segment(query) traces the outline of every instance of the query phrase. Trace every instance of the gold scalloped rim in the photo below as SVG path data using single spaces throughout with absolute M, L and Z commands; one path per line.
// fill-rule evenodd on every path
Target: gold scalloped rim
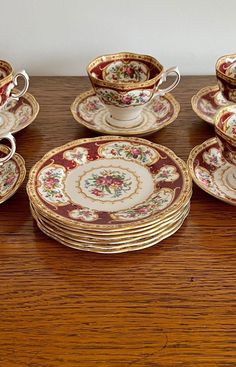
M 138 237 L 144 237 L 144 235 L 148 235 L 158 231 L 164 226 L 169 224 L 180 218 L 184 211 L 190 208 L 190 199 L 179 211 L 169 215 L 162 221 L 151 225 L 138 228 L 134 230 L 124 231 L 116 231 L 103 233 L 105 232 L 87 231 L 86 233 L 85 229 L 80 229 L 68 227 L 63 224 L 63 230 L 69 233 L 73 232 L 74 235 L 77 235 L 82 238 L 91 239 L 96 239 L 97 242 L 101 240 L 104 244 L 110 242 L 118 238 L 120 240 L 130 239 L 132 236 L 136 239 Z M 54 229 L 59 228 L 57 229 L 62 229 L 61 224 L 55 221 L 51 220 L 46 217 L 35 208 L 33 203 L 30 203 L 30 206 L 33 210 L 36 216 L 40 218 L 50 226 L 51 224 Z
M 34 216 L 32 212 L 32 214 L 36 222 L 39 229 L 45 234 L 51 238 L 68 247 L 74 248 L 74 249 L 92 252 L 113 254 L 114 253 L 118 253 L 131 251 L 140 250 L 150 247 L 157 244 L 166 238 L 172 235 L 181 228 L 183 224 L 189 213 L 189 209 L 178 222 L 173 223 L 166 228 L 160 233 L 152 237 L 145 241 L 141 244 L 137 245 L 133 244 L 134 245 L 127 244 L 127 246 L 120 247 L 114 248 L 110 250 L 107 248 L 98 248 L 98 246 L 94 246 L 89 244 L 82 244 L 77 241 L 69 241 L 57 236 L 56 234 L 50 231 L 43 227 L 41 223 Z
M 154 227 L 160 223 L 160 219 L 156 219 L 156 220 L 148 222 L 147 224 L 140 224 L 142 225 L 137 224 L 137 225 L 131 228 L 126 228 L 124 229 L 119 227 L 111 230 L 107 228 L 105 235 L 109 236 L 114 234 L 116 235 L 120 234 L 124 234 L 124 231 L 128 230 L 129 234 L 133 235 L 132 234 L 132 232 L 137 233 L 137 230 L 145 230 L 150 229 Z M 86 230 L 86 228 L 75 228 L 75 226 L 70 226 L 64 223 L 63 224 L 63 225 L 66 229 L 86 233 L 90 233 L 95 235 L 99 234 L 99 235 L 103 234 L 104 236 L 104 229 L 94 228 Z M 180 211 L 190 202 L 192 195 L 192 188 L 185 202 L 182 206 L 182 207 L 169 212 L 168 214 L 163 216 L 161 220 L 167 220 Z M 36 208 L 37 212 L 43 217 L 46 219 L 55 223 L 59 226 L 61 226 L 62 222 L 51 218 L 45 214 L 41 208 Z M 31 200 L 29 204 L 35 206 L 33 202 Z
M 131 236 L 127 232 L 126 237 L 116 236 L 110 237 L 104 240 L 104 238 L 98 238 L 94 235 L 93 237 L 89 235 L 85 236 L 79 232 L 74 232 L 71 230 L 64 231 L 64 226 L 60 227 L 56 224 L 48 221 L 37 213 L 33 206 L 30 207 L 34 214 L 34 218 L 40 221 L 43 226 L 52 232 L 59 235 L 60 237 L 69 238 L 67 239 L 78 241 L 84 244 L 85 246 L 89 244 L 103 248 L 113 248 L 123 247 L 131 243 L 131 245 L 139 240 L 141 241 L 145 238 L 150 238 L 164 231 L 168 227 L 175 224 L 177 221 L 181 220 L 190 209 L 190 203 L 188 203 L 186 207 L 185 207 L 174 217 L 158 225 L 147 231 L 141 232 L 135 236 Z
M 19 170 L 19 175 L 17 180 L 14 186 L 10 192 L 6 195 L 2 197 L 0 197 L 0 204 L 1 204 L 7 200 L 12 196 L 13 196 L 22 184 L 24 180 L 26 175 L 26 171 L 25 162 L 22 156 L 17 153 L 15 153 L 13 157 L 9 160 L 13 160 L 16 163 Z M 9 153 L 9 148 L 6 146 L 1 144 L 0 147 L 0 151 L 7 154 Z
M 92 83 L 100 86 L 112 88 L 118 90 L 124 90 L 126 91 L 132 89 L 137 89 L 145 87 L 149 87 L 154 86 L 161 77 L 163 72 L 164 68 L 157 59 L 149 55 L 139 54 L 128 52 L 119 52 L 121 53 L 101 55 L 97 57 L 92 61 L 88 64 L 86 69 L 89 77 Z M 131 58 L 135 60 L 142 61 L 150 63 L 155 66 L 159 70 L 160 70 L 159 74 L 155 77 L 144 82 L 132 83 L 119 83 L 119 84 L 99 79 L 92 76 L 91 70 L 98 65 L 103 62 L 110 61 L 114 61 L 122 59 L 126 59 Z
M 232 205 L 236 207 L 236 202 L 226 198 L 222 198 L 216 195 L 207 189 L 197 178 L 195 174 L 194 167 L 194 162 L 196 158 L 197 155 L 208 148 L 212 145 L 217 143 L 217 141 L 215 137 L 207 140 L 201 144 L 193 148 L 190 153 L 189 156 L 187 163 L 189 171 L 193 180 L 196 184 L 198 186 L 204 191 L 214 197 L 222 201 Z
M 122 132 L 118 131 L 109 132 L 109 130 L 97 128 L 96 126 L 93 126 L 80 117 L 77 112 L 78 105 L 83 102 L 87 98 L 92 96 L 96 96 L 96 92 L 92 89 L 88 91 L 83 93 L 76 97 L 73 103 L 71 104 L 70 109 L 73 116 L 76 121 L 80 124 L 93 131 L 95 131 L 101 133 L 112 135 L 113 134 L 119 134 Z M 162 125 L 156 128 L 157 129 L 144 130 L 140 130 L 137 132 L 132 131 L 132 128 L 128 129 L 127 128 L 127 133 L 123 128 L 124 134 L 122 135 L 127 136 L 136 136 L 153 134 L 154 133 L 169 125 L 176 120 L 179 114 L 180 110 L 180 105 L 171 93 L 166 93 L 163 97 L 167 99 L 170 102 L 174 109 L 174 112 L 172 117 Z M 104 104 L 104 108 L 106 108 L 105 106 Z
M 147 218 L 138 220 L 138 226 L 142 226 L 144 224 L 154 222 L 166 217 L 169 213 L 182 208 L 186 201 L 188 199 L 192 189 L 192 180 L 188 172 L 187 166 L 183 160 L 175 155 L 175 153 L 169 149 L 165 147 L 140 138 L 136 138 L 113 136 L 102 136 L 100 137 L 79 139 L 56 148 L 48 152 L 31 168 L 27 185 L 27 191 L 30 201 L 34 203 L 34 206 L 44 212 L 45 216 L 57 220 L 58 222 L 68 224 L 69 226 L 81 228 L 102 229 L 113 229 L 117 228 L 128 229 L 137 227 L 137 220 L 133 225 L 132 222 L 108 225 L 110 224 L 99 224 L 76 222 L 72 219 L 64 218 L 48 208 L 40 201 L 35 189 L 35 177 L 43 164 L 54 155 L 60 152 L 85 143 L 90 143 L 98 141 L 128 141 L 145 145 L 156 149 L 158 148 L 164 152 L 172 158 L 182 174 L 183 182 L 182 190 L 177 200 L 165 210 L 161 213 L 157 213 Z

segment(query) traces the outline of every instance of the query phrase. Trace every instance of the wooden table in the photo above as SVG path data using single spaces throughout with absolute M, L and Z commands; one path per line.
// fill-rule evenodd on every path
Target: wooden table
M 1 219 L 0 226 L 0 317 L 0 367 L 151 367 L 202 366 L 235 367 L 236 363 L 236 211 L 234 207 L 213 198 L 195 185 L 192 200 L 191 213 L 181 229 L 176 234 L 154 247 L 138 252 L 116 255 L 102 255 L 77 251 L 66 247 L 47 237 L 38 230 L 32 219 L 25 190 L 26 180 L 24 186 L 9 200 L 0 206 Z M 84 77 L 31 77 L 30 91 L 37 99 L 41 107 L 38 118 L 31 126 L 17 134 L 17 151 L 26 159 L 27 171 L 47 151 L 74 139 L 95 136 L 93 132 L 79 126 L 70 113 L 70 105 L 78 94 L 90 88 L 89 80 Z M 184 77 L 174 93 L 181 106 L 181 113 L 175 123 L 147 138 L 174 150 L 177 155 L 186 160 L 191 149 L 214 134 L 213 127 L 200 120 L 191 110 L 190 97 L 201 88 L 216 83 L 215 77 Z

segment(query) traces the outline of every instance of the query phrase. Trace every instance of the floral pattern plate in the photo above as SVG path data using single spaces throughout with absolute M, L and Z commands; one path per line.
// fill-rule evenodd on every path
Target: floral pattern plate
M 38 212 L 36 208 L 31 204 L 31 209 L 34 215 L 41 223 L 49 228 L 57 234 L 67 237 L 71 239 L 78 240 L 86 244 L 99 244 L 103 246 L 108 245 L 111 247 L 112 245 L 116 246 L 123 243 L 127 244 L 136 240 L 141 239 L 155 235 L 163 229 L 181 219 L 190 209 L 190 202 L 180 210 L 169 218 L 165 219 L 154 225 L 150 228 L 141 228 L 140 232 L 138 230 L 131 235 L 131 231 L 121 233 L 114 233 L 107 235 L 96 233 L 96 234 L 89 232 L 86 233 L 82 231 L 74 230 L 71 228 L 66 228 L 65 225 L 61 225 L 46 218 Z
M 24 97 L 20 97 L 18 101 L 15 100 L 8 103 L 0 112 L 0 134 L 4 134 L 5 131 L 13 133 L 13 134 L 25 128 L 33 122 L 37 116 L 39 111 L 39 105 L 35 98 L 29 93 L 25 93 Z M 10 125 L 10 130 L 9 128 Z
M 115 229 L 139 227 L 161 220 L 166 216 L 182 208 L 188 201 L 191 193 L 192 183 L 185 163 L 167 148 L 142 139 L 136 138 L 109 137 L 102 137 L 77 140 L 55 149 L 46 154 L 31 170 L 27 187 L 29 197 L 34 206 L 47 217 L 72 228 L 101 229 L 111 230 Z
M 180 109 L 180 105 L 170 93 L 163 96 L 154 97 L 143 109 L 141 113 L 141 121 L 138 122 L 136 127 L 128 128 L 126 130 L 112 126 L 109 121 L 109 112 L 105 106 L 95 94 L 94 90 L 89 91 L 84 93 L 77 97 L 71 106 L 71 111 L 76 121 L 90 129 L 100 133 L 103 133 L 111 135 L 142 136 L 154 133 L 175 121 L 178 116 Z
M 193 179 L 198 186 L 211 195 L 223 201 L 236 206 L 236 165 L 233 165 L 227 162 L 222 155 L 219 145 L 216 138 L 211 138 L 200 145 L 195 147 L 190 153 L 188 161 L 188 166 Z
M 40 230 L 48 236 L 52 238 L 66 246 L 79 250 L 99 253 L 108 254 L 112 254 L 140 250 L 147 248 L 156 244 L 160 242 L 166 238 L 172 235 L 181 227 L 189 212 L 189 208 L 183 213 L 182 218 L 168 225 L 153 236 L 146 238 L 135 240 L 131 243 L 116 246 L 104 245 L 93 245 L 88 242 L 86 244 L 81 242 L 78 240 L 74 240 L 65 236 L 60 235 L 56 232 L 47 227 L 43 222 L 39 220 L 33 209 L 32 214 L 37 223 Z
M 26 174 L 25 164 L 24 160 L 20 155 L 16 153 L 9 161 L 0 166 L 0 204 L 4 202 L 12 196 L 16 192 L 23 182 Z M 0 145 L 0 157 L 2 157 L 9 153 L 9 147 L 2 145 Z
M 214 117 L 220 108 L 228 105 L 233 103 L 224 98 L 220 90 L 218 85 L 214 85 L 216 86 L 209 86 L 201 89 L 197 94 L 192 97 L 191 102 L 193 110 L 199 117 L 210 124 L 214 125 Z

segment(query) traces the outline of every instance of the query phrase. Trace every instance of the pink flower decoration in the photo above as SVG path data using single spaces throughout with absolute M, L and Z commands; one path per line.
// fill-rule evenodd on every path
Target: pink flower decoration
M 114 186 L 121 186 L 122 185 L 122 181 L 118 179 L 114 179 L 116 178 L 112 179 L 112 181 L 111 185 Z
M 123 103 L 128 105 L 131 104 L 132 101 L 132 97 L 128 95 L 124 96 L 123 95 L 121 99 Z
M 148 207 L 143 207 L 138 209 L 138 213 L 143 214 L 144 214 L 148 213 L 148 209 L 149 211 Z
M 129 66 L 125 68 L 124 72 L 131 78 L 133 78 L 134 74 L 135 73 L 133 68 Z
M 131 150 L 131 154 L 132 154 L 134 158 L 137 158 L 141 152 L 140 149 L 136 148 L 132 148 Z
M 104 195 L 102 191 L 97 189 L 93 189 L 92 191 L 92 195 L 93 194 L 96 196 L 103 196 Z

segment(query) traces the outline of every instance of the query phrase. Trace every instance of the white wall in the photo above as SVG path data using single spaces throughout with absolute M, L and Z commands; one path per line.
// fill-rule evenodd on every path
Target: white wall
M 130 51 L 149 54 L 159 59 L 165 67 L 178 65 L 182 74 L 214 74 L 214 65 L 216 60 L 220 55 L 236 52 L 236 0 L 88 0 L 0 0 L 1 14 L 1 20 L 0 59 L 4 59 L 12 62 L 16 70 L 23 67 L 32 75 L 86 75 L 85 68 L 88 62 L 98 55 L 122 51 Z

